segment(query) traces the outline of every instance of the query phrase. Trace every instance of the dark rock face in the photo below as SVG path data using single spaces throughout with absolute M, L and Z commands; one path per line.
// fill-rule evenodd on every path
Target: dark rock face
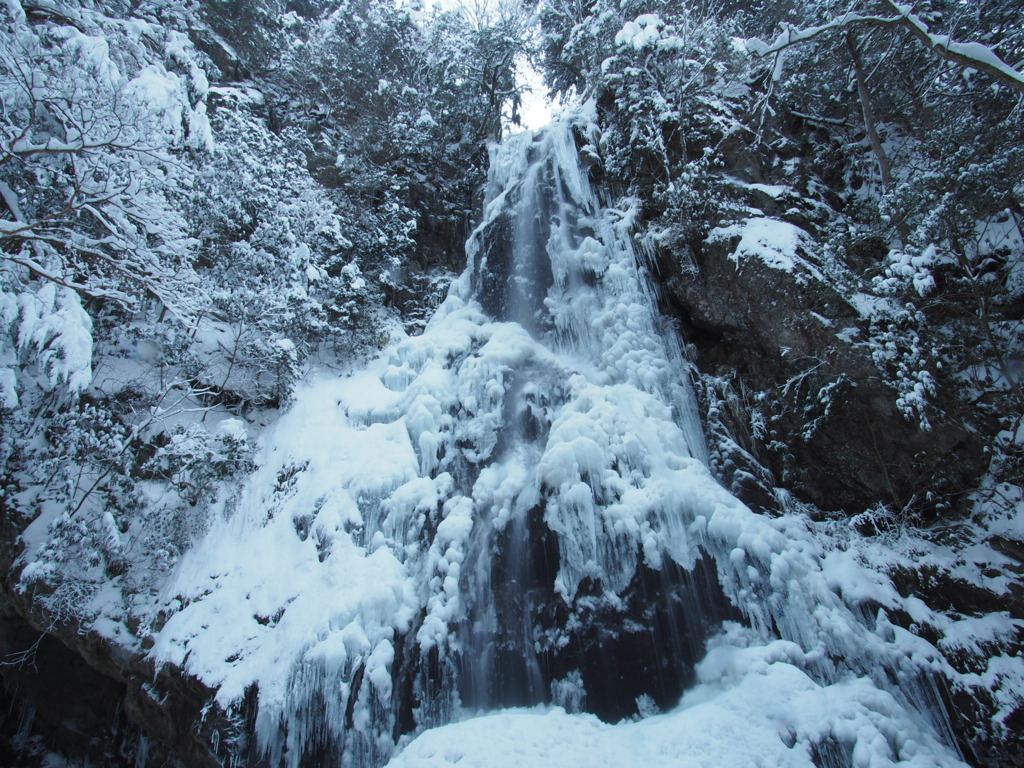
M 511 199 L 504 210 L 481 234 L 478 257 L 474 266 L 473 281 L 476 298 L 489 315 L 500 320 L 518 322 L 531 331 L 547 323 L 544 300 L 554 279 L 550 262 L 546 253 L 546 242 L 551 231 L 544 225 L 554 215 L 552 198 L 548 193 L 527 200 Z M 530 210 L 525 212 L 522 208 L 524 201 Z
M 158 669 L 141 648 L 131 649 L 77 623 L 49 615 L 34 595 L 18 588 L 17 544 L 24 526 L 0 498 L 0 606 L 0 703 L 10 715 L 0 720 L 0 765 L 35 767 L 50 752 L 112 768 L 154 765 L 206 768 L 223 765 L 247 746 L 245 727 L 228 718 L 213 700 L 216 692 L 169 664 Z
M 50 635 L 43 635 L 10 616 L 0 621 L 0 647 L 7 662 L 4 677 L 4 702 L 9 712 L 20 714 L 8 718 L 4 736 L 8 739 L 26 741 L 30 733 L 37 732 L 48 734 L 47 746 L 68 754 L 81 755 L 113 765 L 132 765 L 135 757 L 131 746 L 140 739 L 139 729 L 128 720 L 121 706 L 126 697 L 126 686 L 93 670 L 76 654 Z M 110 753 L 114 744 L 120 746 L 116 754 Z
M 12 714 L 0 730 L 0 758 L 8 759 L 3 752 L 10 749 L 10 765 L 35 765 L 34 758 L 52 751 L 106 766 L 168 765 L 221 766 L 246 743 L 238 724 L 227 719 L 213 701 L 214 691 L 170 666 L 158 670 L 141 654 L 132 652 L 93 632 L 78 633 L 66 626 L 43 632 L 25 617 L 37 614 L 7 593 L 0 604 L 0 657 L 6 661 L 0 668 L 0 703 Z
M 988 768 L 1010 768 L 1024 763 L 1024 744 L 1020 737 L 1024 723 L 1024 705 L 1007 712 L 992 691 L 983 684 L 966 685 L 961 683 L 944 688 L 951 725 L 967 762 Z M 1010 587 L 1009 594 L 995 592 L 935 566 L 921 566 L 908 563 L 891 572 L 893 584 L 902 596 L 918 598 L 934 611 L 953 616 L 976 616 L 1006 612 L 1013 619 L 1024 619 L 1024 591 L 1018 583 Z M 980 640 L 971 648 L 942 646 L 941 631 L 929 625 L 916 623 L 908 614 L 890 614 L 893 623 L 942 647 L 946 659 L 957 672 L 970 676 L 987 676 L 991 659 L 1001 656 L 1017 657 L 1024 649 L 1024 632 L 1018 631 L 1015 639 L 1001 643 Z M 1024 552 L 1019 552 L 1005 569 L 1019 578 L 1024 573 Z M 986 543 L 999 550 L 999 537 Z
M 750 400 L 747 408 L 733 414 L 727 430 L 741 452 L 728 460 L 747 464 L 743 472 L 758 475 L 751 458 L 771 472 L 745 491 L 742 482 L 733 490 L 756 507 L 765 507 L 754 486 L 763 494 L 767 481 L 786 488 L 822 509 L 856 514 L 881 501 L 900 511 L 929 491 L 933 498 L 954 500 L 968 489 L 986 465 L 980 438 L 959 421 L 939 413 L 927 431 L 905 418 L 896 407 L 897 393 L 883 382 L 870 354 L 854 335 L 837 336 L 843 329 L 856 329 L 860 321 L 854 308 L 833 288 L 812 277 L 769 267 L 755 258 L 738 263 L 732 258 L 734 242 L 689 243 L 684 254 L 664 250 L 657 260 L 664 312 L 680 319 L 686 338 L 696 351 L 696 362 L 702 373 L 728 380 Z M 758 434 L 746 423 L 753 409 L 765 420 Z
M 557 592 L 555 582 L 559 568 L 558 541 L 544 522 L 542 507 L 530 512 L 526 537 L 503 535 L 491 564 L 490 577 L 503 621 L 481 666 L 479 658 L 464 658 L 461 699 L 468 706 L 490 707 L 529 706 L 553 701 L 569 709 L 592 713 L 611 724 L 638 714 L 643 701 L 660 710 L 671 709 L 696 679 L 694 668 L 703 656 L 707 640 L 727 621 L 744 621 L 741 613 L 724 594 L 713 560 L 704 555 L 688 570 L 667 558 L 659 570 L 642 564 L 618 602 L 608 602 L 601 579 L 586 579 L 569 604 Z
M 675 706 L 685 690 L 696 682 L 695 666 L 703 656 L 707 638 L 719 630 L 723 621 L 741 621 L 741 615 L 723 594 L 713 565 L 705 558 L 697 561 L 692 571 L 685 571 L 669 560 L 660 571 L 641 567 L 627 595 L 625 612 L 617 613 L 605 609 L 607 616 L 596 616 L 570 647 L 554 655 L 554 668 L 566 670 L 560 677 L 578 669 L 587 695 L 583 708 L 610 723 L 637 714 L 643 696 L 649 696 L 658 709 L 667 710 Z
M 703 382 L 702 396 L 713 468 L 724 485 L 755 510 L 771 514 L 794 499 L 850 519 L 855 530 L 866 537 L 890 532 L 891 519 L 860 513 L 882 503 L 898 514 L 909 511 L 928 521 L 930 514 L 964 512 L 963 503 L 988 466 L 984 437 L 958 416 L 954 395 L 937 391 L 929 430 L 906 418 L 897 407 L 898 392 L 886 383 L 871 354 L 865 320 L 838 290 L 804 271 L 775 269 L 756 258 L 737 258 L 737 239 L 694 240 L 660 250 L 653 265 L 663 313 L 677 319 Z M 992 689 L 936 678 L 934 687 L 950 717 L 950 726 L 965 760 L 974 765 L 1007 767 L 1024 761 L 1024 748 L 1018 735 L 1024 709 L 1003 713 Z M 901 596 L 920 599 L 939 615 L 977 617 L 1008 611 L 1011 617 L 1021 616 L 1023 591 L 1018 583 L 1024 567 L 1008 566 L 1009 594 L 998 593 L 941 569 L 911 563 L 890 575 Z M 894 624 L 937 645 L 958 674 L 985 675 L 992 657 L 1019 655 L 1024 633 L 1015 640 L 968 650 L 942 644 L 942 631 L 895 612 L 888 617 Z M 795 218 L 768 199 L 750 201 L 768 215 L 802 228 L 813 245 L 815 225 Z M 842 745 L 825 743 L 813 757 L 817 765 L 848 764 Z M 984 543 L 1015 562 L 1024 562 L 1020 543 L 995 537 Z M 877 260 L 885 244 L 862 243 L 865 252 L 847 253 L 847 261 Z

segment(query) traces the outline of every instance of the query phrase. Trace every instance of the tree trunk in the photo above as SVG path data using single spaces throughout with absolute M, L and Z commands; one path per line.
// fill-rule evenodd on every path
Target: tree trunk
M 892 186 L 891 168 L 890 163 L 877 132 L 873 113 L 870 102 L 870 95 L 867 84 L 860 55 L 857 49 L 855 37 L 852 31 L 848 31 L 846 35 L 846 41 L 852 57 L 865 128 L 873 151 L 878 163 L 884 189 L 889 190 Z

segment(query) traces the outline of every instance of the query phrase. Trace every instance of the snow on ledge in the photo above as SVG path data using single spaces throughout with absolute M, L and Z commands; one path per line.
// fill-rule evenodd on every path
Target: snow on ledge
M 708 242 L 713 243 L 739 238 L 738 244 L 730 257 L 740 270 L 744 258 L 756 258 L 770 268 L 792 274 L 801 282 L 805 282 L 808 274 L 818 280 L 825 280 L 817 268 L 797 253 L 808 237 L 806 232 L 793 224 L 773 218 L 755 217 L 727 226 L 716 228 L 710 232 Z

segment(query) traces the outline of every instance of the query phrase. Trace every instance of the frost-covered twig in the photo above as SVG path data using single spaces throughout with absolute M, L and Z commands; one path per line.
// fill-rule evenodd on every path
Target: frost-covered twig
M 825 362 L 819 360 L 816 364 L 790 378 L 782 387 L 782 395 L 786 396 L 795 384 L 798 390 L 805 379 L 811 374 L 824 366 Z
M 20 651 L 16 651 L 8 654 L 0 660 L 0 667 L 21 667 L 27 663 L 34 666 L 37 652 L 45 634 L 41 633 L 34 643 L 27 648 Z

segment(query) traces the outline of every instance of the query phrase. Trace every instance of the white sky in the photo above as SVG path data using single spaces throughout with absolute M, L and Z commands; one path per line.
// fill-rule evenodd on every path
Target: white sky
M 542 74 L 527 64 L 520 68 L 520 79 L 529 86 L 531 90 L 524 94 L 522 106 L 520 110 L 524 128 L 536 130 L 551 122 L 554 112 L 554 105 L 547 98 L 547 90 L 542 81 Z

